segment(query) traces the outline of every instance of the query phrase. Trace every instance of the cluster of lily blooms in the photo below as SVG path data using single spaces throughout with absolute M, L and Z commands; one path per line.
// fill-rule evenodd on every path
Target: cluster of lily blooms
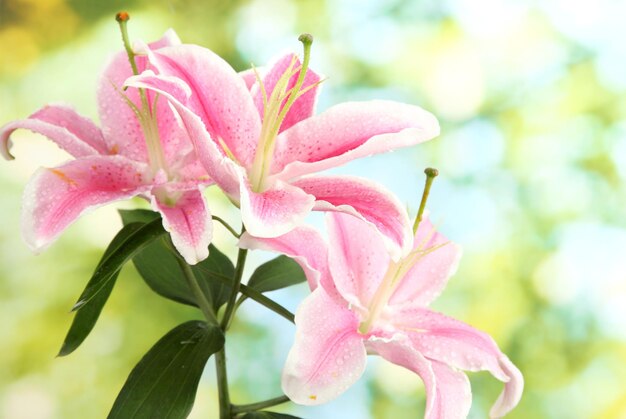
M 148 44 L 136 42 L 114 56 L 101 77 L 98 90 L 98 106 L 101 128 L 66 105 L 48 105 L 23 120 L 12 121 L 0 128 L 0 152 L 10 160 L 10 134 L 22 127 L 47 137 L 75 158 L 55 168 L 40 168 L 25 187 L 22 218 L 23 237 L 32 249 L 43 250 L 83 213 L 104 204 L 137 196 L 145 197 L 160 214 L 175 247 L 190 265 L 207 258 L 213 223 L 209 206 L 201 191 L 216 184 L 240 210 L 245 231 L 238 245 L 243 248 L 272 250 L 293 257 L 304 269 L 312 292 L 297 309 L 295 342 L 288 356 L 281 380 L 284 392 L 294 402 L 307 405 L 321 404 L 339 396 L 363 374 L 367 354 L 376 354 L 421 376 L 427 393 L 426 418 L 434 419 L 465 418 L 472 401 L 469 381 L 464 371 L 488 371 L 505 385 L 489 414 L 501 418 L 519 402 L 523 387 L 522 375 L 489 335 L 428 308 L 455 271 L 461 255 L 460 248 L 435 230 L 427 215 L 420 214 L 413 226 L 401 201 L 378 184 L 358 177 L 323 175 L 317 173 L 362 157 L 428 141 L 439 134 L 439 124 L 432 114 L 416 106 L 389 101 L 346 102 L 314 116 L 315 103 L 322 77 L 308 67 L 312 37 L 303 34 L 303 59 L 290 52 L 267 66 L 238 73 L 214 52 L 196 45 L 183 44 L 171 29 L 158 41 Z M 311 211 L 327 211 L 327 239 L 303 221 Z

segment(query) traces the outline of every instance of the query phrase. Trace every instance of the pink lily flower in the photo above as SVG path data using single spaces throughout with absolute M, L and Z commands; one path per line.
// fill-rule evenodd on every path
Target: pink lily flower
M 353 159 L 412 145 L 428 140 L 438 135 L 440 128 L 435 117 L 419 107 L 390 101 L 351 102 L 337 105 L 318 115 L 313 115 L 321 76 L 308 68 L 311 37 L 304 36 L 300 38 L 306 48 L 302 63 L 295 54 L 284 55 L 267 67 L 262 76 L 254 69 L 238 75 L 225 61 L 209 50 L 195 45 L 182 45 L 154 50 L 145 48 L 152 70 L 126 80 L 126 86 L 151 90 L 167 98 L 176 110 L 208 174 L 241 210 L 243 223 L 250 234 L 259 237 L 276 237 L 284 234 L 301 224 L 311 210 L 349 213 L 376 227 L 385 236 L 385 243 L 396 259 L 410 248 L 411 231 L 410 224 L 402 205 L 395 197 L 377 184 L 356 177 L 342 176 L 320 176 L 317 172 L 341 165 Z
M 212 218 L 200 188 L 212 183 L 206 172 L 196 159 L 193 148 L 170 106 L 151 92 L 140 92 L 133 89 L 126 92 L 122 90 L 123 82 L 133 74 L 126 52 L 120 52 L 112 60 L 101 77 L 98 92 L 98 107 L 102 129 L 66 105 L 48 105 L 23 120 L 13 121 L 0 128 L 0 151 L 6 159 L 12 159 L 9 137 L 14 130 L 22 128 L 44 135 L 75 158 L 59 167 L 39 169 L 30 180 L 24 192 L 22 217 L 22 231 L 26 242 L 34 251 L 41 251 L 51 243 L 78 217 L 89 210 L 114 201 L 140 196 L 149 200 L 153 208 L 162 214 L 164 227 L 171 235 L 173 243 L 188 263 L 193 264 L 207 257 L 212 234 Z M 180 44 L 177 34 L 170 30 L 158 41 L 149 45 L 155 50 Z M 139 71 L 145 70 L 148 64 L 145 57 L 136 57 L 135 61 Z
M 361 376 L 365 367 L 367 353 L 376 354 L 419 375 L 425 384 L 427 400 L 425 417 L 429 419 L 466 418 L 471 405 L 471 390 L 468 378 L 461 370 L 474 371 L 486 370 L 506 385 L 491 411 L 491 417 L 503 417 L 519 402 L 523 388 L 523 377 L 507 356 L 503 354 L 490 336 L 464 323 L 426 308 L 443 290 L 449 277 L 455 272 L 461 255 L 461 249 L 436 231 L 427 218 L 422 220 L 415 236 L 412 252 L 395 263 L 387 253 L 379 235 L 371 227 L 354 217 L 333 214 L 328 216 L 329 246 L 314 229 L 301 227 L 282 237 L 266 239 L 243 235 L 240 247 L 278 251 L 293 257 L 304 269 L 313 293 L 305 299 L 297 310 L 295 342 L 288 356 L 282 377 L 283 392 L 294 402 L 305 405 L 321 404 L 339 396 Z

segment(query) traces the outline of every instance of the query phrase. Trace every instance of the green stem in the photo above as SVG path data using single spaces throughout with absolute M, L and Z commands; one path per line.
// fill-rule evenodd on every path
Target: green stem
M 215 362 L 217 379 L 219 404 L 219 415 L 220 419 L 231 419 L 232 416 L 227 376 L 226 361 L 225 347 L 224 347 L 215 354 Z
M 211 303 L 207 298 L 200 287 L 197 279 L 191 267 L 177 253 L 177 260 L 186 280 L 187 284 L 195 297 L 199 307 L 203 313 L 208 323 L 213 326 L 219 327 L 219 323 L 213 309 Z
M 226 357 L 225 346 L 215 354 L 216 373 L 217 377 L 220 419 L 231 419 L 232 416 L 227 374 Z M 245 265 L 245 261 L 247 256 L 247 249 L 239 249 L 235 272 L 231 285 L 232 287 L 228 302 L 220 326 L 224 332 L 229 324 L 234 311 L 237 296 L 239 291 Z M 241 235 L 245 232 L 245 227 L 242 227 Z
M 244 298 L 249 298 L 280 315 L 294 324 L 294 314 L 281 305 L 253 288 L 243 284 L 240 284 L 240 292 L 243 296 L 235 304 L 236 309 L 242 302 Z M 213 271 L 206 270 L 207 274 L 220 281 L 228 287 L 232 287 L 232 278 Z
M 242 405 L 233 405 L 231 411 L 233 415 L 238 414 L 257 411 L 265 408 L 270 407 L 290 401 L 290 400 L 287 396 L 283 395 L 278 397 L 255 403 L 248 404 Z
M 292 323 L 295 323 L 295 318 L 294 314 L 278 303 L 252 288 L 241 284 L 240 289 L 241 293 L 245 296 L 251 299 L 264 306 L 270 310 L 278 314 L 286 319 Z
M 177 254 L 177 260 L 183 272 L 188 285 L 192 291 L 208 323 L 216 327 L 220 327 L 219 323 L 212 308 L 212 304 L 207 299 L 202 291 L 190 266 Z M 219 395 L 220 419 L 231 419 L 230 404 L 228 388 L 225 353 L 225 348 L 223 348 L 215 354 L 215 358 L 217 377 Z
M 221 323 L 221 328 L 225 331 L 230 322 L 232 316 L 234 312 L 237 296 L 241 287 L 241 282 L 245 265 L 248 249 L 239 248 L 234 278 L 233 279 L 231 292 Z M 245 227 L 242 227 L 240 235 L 242 235 L 245 231 Z
M 212 218 L 213 220 L 217 221 L 221 224 L 236 238 L 240 238 L 240 236 L 225 220 L 218 216 L 213 215 Z

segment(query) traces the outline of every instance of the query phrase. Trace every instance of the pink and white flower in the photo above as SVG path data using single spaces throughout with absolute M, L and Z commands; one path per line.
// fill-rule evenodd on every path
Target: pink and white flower
M 127 86 L 150 90 L 166 97 L 177 111 L 200 160 L 213 180 L 241 209 L 243 222 L 248 232 L 256 237 L 278 237 L 300 225 L 311 210 L 330 211 L 349 213 L 376 227 L 385 236 L 385 243 L 396 259 L 410 248 L 411 226 L 402 205 L 395 197 L 376 184 L 356 177 L 338 176 L 322 176 L 315 173 L 346 163 L 354 159 L 420 143 L 439 135 L 439 126 L 435 117 L 419 107 L 390 101 L 351 102 L 337 105 L 318 115 L 313 115 L 321 76 L 308 68 L 310 38 L 305 36 L 302 40 L 306 48 L 302 63 L 295 54 L 284 55 L 266 68 L 261 76 L 253 69 L 238 75 L 225 61 L 209 50 L 193 45 L 181 45 L 155 50 L 145 49 L 152 69 L 126 81 Z
M 168 103 L 151 92 L 123 91 L 123 82 L 133 74 L 126 52 L 120 52 L 112 60 L 101 77 L 98 93 L 98 107 L 102 129 L 66 105 L 48 105 L 23 120 L 13 121 L 0 128 L 0 151 L 5 158 L 12 159 L 9 137 L 14 130 L 24 128 L 45 136 L 76 158 L 56 168 L 42 168 L 33 175 L 24 192 L 22 219 L 22 230 L 26 243 L 36 251 L 42 250 L 57 238 L 71 223 L 88 210 L 115 201 L 139 195 L 149 199 L 154 209 L 162 213 L 164 228 L 170 232 L 173 243 L 187 262 L 193 264 L 207 257 L 212 234 L 212 218 L 200 189 L 212 182 L 204 169 L 197 160 L 192 145 Z M 156 50 L 181 44 L 177 36 L 171 29 L 158 41 L 149 45 Z M 136 57 L 136 64 L 141 72 L 149 65 L 144 57 Z
M 426 308 L 443 290 L 449 277 L 455 272 L 461 253 L 460 248 L 435 230 L 427 217 L 422 220 L 415 236 L 412 251 L 397 263 L 391 259 L 376 231 L 357 218 L 335 213 L 328 216 L 329 246 L 313 228 L 301 227 L 279 238 L 264 239 L 243 235 L 240 247 L 279 251 L 293 257 L 305 269 L 312 292 L 297 309 L 295 342 L 288 356 L 282 378 L 283 390 L 290 399 L 299 404 L 312 405 L 326 402 L 339 396 L 361 376 L 365 367 L 367 353 L 375 354 L 417 373 L 424 382 L 427 394 L 426 419 L 466 418 L 471 404 L 471 390 L 468 378 L 461 370 L 474 371 L 486 370 L 506 385 L 491 411 L 491 417 L 503 417 L 519 402 L 523 388 L 523 377 L 507 356 L 503 354 L 490 336 L 464 323 Z

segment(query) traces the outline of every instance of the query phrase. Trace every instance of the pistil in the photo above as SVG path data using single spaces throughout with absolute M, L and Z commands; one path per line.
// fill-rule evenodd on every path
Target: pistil
M 304 51 L 302 65 L 294 69 L 297 57 L 294 56 L 289 66 L 277 82 L 269 98 L 261 79 L 255 71 L 263 96 L 263 107 L 264 111 L 261 132 L 252 167 L 249 174 L 252 188 L 257 193 L 263 192 L 266 187 L 265 183 L 271 164 L 275 146 L 275 141 L 283 121 L 296 100 L 308 90 L 302 90 L 310 58 L 310 52 L 313 39 L 310 34 L 304 34 L 299 37 L 299 41 L 302 42 Z M 293 88 L 287 90 L 291 77 L 300 72 Z
M 430 241 L 435 233 L 434 228 L 412 252 L 403 259 L 396 263 L 391 261 L 387 271 L 385 275 L 368 306 L 368 314 L 366 319 L 360 324 L 358 329 L 361 334 L 367 334 L 371 329 L 373 325 L 380 315 L 402 279 L 419 260 L 445 245 L 446 243 L 428 248 L 424 248 Z M 433 168 L 425 168 L 426 181 L 420 205 L 413 227 L 415 235 L 422 219 L 425 207 L 434 178 L 438 175 L 438 170 Z
M 413 225 L 413 233 L 416 234 L 420 223 L 422 219 L 425 208 L 426 203 L 429 196 L 430 190 L 435 177 L 438 176 L 438 170 L 434 168 L 427 168 L 423 171 L 426 175 L 426 180 L 425 185 L 422 196 L 419 209 Z
M 367 334 L 387 303 L 393 292 L 398 281 L 402 266 L 402 261 L 399 263 L 391 262 L 385 275 L 370 303 L 368 309 L 368 314 L 367 319 L 360 324 L 358 329 L 361 334 Z
M 141 104 L 140 110 L 129 100 L 126 101 L 136 114 L 140 123 L 144 135 L 149 161 L 153 174 L 155 174 L 160 170 L 164 170 L 167 174 L 167 169 L 159 135 L 156 114 L 158 95 L 155 96 L 151 107 L 148 96 L 145 90 L 140 88 L 139 93 Z M 132 49 L 128 34 L 127 23 L 131 16 L 126 12 L 120 12 L 116 14 L 116 21 L 118 22 L 125 50 L 127 54 L 130 65 L 134 75 L 138 75 L 138 68 L 135 59 L 136 55 Z

